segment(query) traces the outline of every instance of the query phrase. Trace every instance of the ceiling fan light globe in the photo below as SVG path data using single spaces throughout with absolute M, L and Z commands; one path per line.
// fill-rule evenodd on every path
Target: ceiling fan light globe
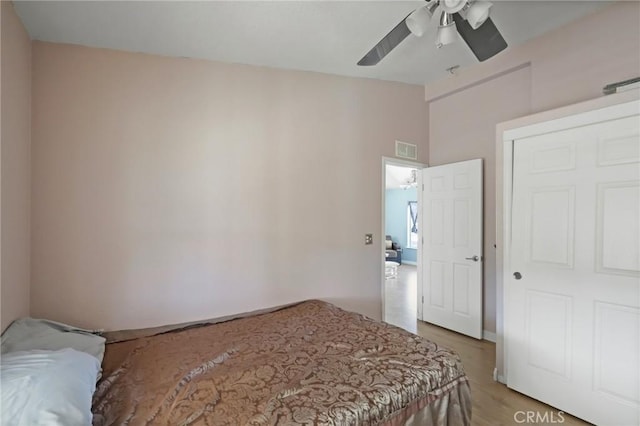
M 443 10 L 450 14 L 456 13 L 463 9 L 466 4 L 467 4 L 467 0 L 440 0 L 440 5 Z
M 458 34 L 457 29 L 455 23 L 452 22 L 451 24 L 443 26 L 439 26 L 437 31 L 436 44 L 437 47 L 440 48 L 446 45 L 454 43 L 458 38 Z
M 424 34 L 429 25 L 431 18 L 431 14 L 429 10 L 428 6 L 424 6 L 417 9 L 406 18 L 405 22 L 407 26 L 413 35 L 420 37 Z
M 485 1 L 477 1 L 469 7 L 466 13 L 466 18 L 471 27 L 475 30 L 481 26 L 488 19 L 492 3 Z

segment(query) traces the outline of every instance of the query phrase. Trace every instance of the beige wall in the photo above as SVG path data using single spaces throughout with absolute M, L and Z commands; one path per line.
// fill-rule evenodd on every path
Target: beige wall
M 500 324 L 502 307 L 501 292 L 496 290 L 495 221 L 495 124 L 521 116 L 601 96 L 604 84 L 640 76 L 640 2 L 622 2 L 613 5 L 520 46 L 512 47 L 490 60 L 462 70 L 456 76 L 425 86 L 428 107 L 429 151 L 430 166 L 475 158 L 485 158 L 485 265 L 484 281 L 485 304 L 484 330 L 496 331 L 496 319 Z M 501 328 L 499 323 L 497 330 L 500 336 Z
M 484 80 L 494 78 L 528 62 L 531 68 L 531 112 L 538 112 L 602 96 L 602 87 L 609 83 L 636 77 L 640 74 L 640 1 L 623 1 L 615 3 L 596 12 L 519 46 L 511 47 L 489 60 L 460 70 L 455 75 L 425 87 L 426 101 L 430 101 L 470 87 Z
M 0 329 L 4 330 L 12 320 L 29 314 L 30 256 L 30 161 L 31 139 L 30 127 L 31 101 L 31 41 L 16 14 L 11 3 L 3 0 L 0 4 L 1 24 L 0 36 L 1 40 L 0 90 L 1 164 L 1 281 L 0 289 L 1 307 Z
M 396 139 L 420 144 L 421 161 L 427 161 L 424 92 L 423 87 L 387 82 L 148 55 L 37 42 L 33 46 L 33 197 L 32 314 L 89 327 L 121 328 L 149 326 L 228 314 L 310 298 L 321 298 L 380 319 L 381 311 L 381 156 L 392 156 Z M 364 233 L 375 233 L 375 245 L 364 246 Z

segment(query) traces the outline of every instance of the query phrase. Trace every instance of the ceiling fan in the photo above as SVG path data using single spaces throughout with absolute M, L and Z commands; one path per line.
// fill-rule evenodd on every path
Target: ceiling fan
M 356 65 L 369 66 L 375 65 L 396 47 L 410 34 L 422 36 L 431 23 L 432 19 L 438 18 L 436 45 L 438 48 L 456 41 L 458 32 L 480 62 L 493 56 L 506 48 L 507 44 L 489 16 L 489 11 L 493 3 L 481 0 L 427 0 L 427 4 L 415 10 L 404 19 L 370 50 Z

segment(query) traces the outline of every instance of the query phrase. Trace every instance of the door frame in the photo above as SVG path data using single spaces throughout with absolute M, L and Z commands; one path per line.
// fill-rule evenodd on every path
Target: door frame
M 496 372 L 493 377 L 502 383 L 507 383 L 508 372 L 507 357 L 508 346 L 505 341 L 505 336 L 509 330 L 510 311 L 506 303 L 509 297 L 509 289 L 512 284 L 510 260 L 511 224 L 511 215 L 513 180 L 513 149 L 516 140 L 528 137 L 567 129 L 632 115 L 638 113 L 638 101 L 640 97 L 640 90 L 635 89 L 629 91 L 606 96 L 573 105 L 539 113 L 498 124 L 496 130 L 496 240 L 496 298 Z
M 385 289 L 385 265 L 384 261 L 386 249 L 384 235 L 385 237 L 386 207 L 386 165 L 405 166 L 417 169 L 417 188 L 422 188 L 422 176 L 421 169 L 429 167 L 426 164 L 415 161 L 383 156 L 381 163 L 382 176 L 381 189 L 381 219 L 380 248 L 380 265 L 381 281 L 380 286 L 381 290 L 382 310 L 382 321 L 384 321 L 386 312 Z M 422 250 L 422 244 L 419 244 L 416 258 L 417 278 L 419 284 L 421 282 L 422 274 L 422 262 L 421 258 Z M 422 295 L 422 289 L 420 285 L 417 285 L 417 307 L 416 318 L 422 321 L 422 305 L 421 301 Z M 422 194 L 419 189 L 417 192 L 417 199 L 419 212 L 422 205 Z M 418 239 L 422 242 L 422 231 L 423 227 L 419 225 L 418 232 Z

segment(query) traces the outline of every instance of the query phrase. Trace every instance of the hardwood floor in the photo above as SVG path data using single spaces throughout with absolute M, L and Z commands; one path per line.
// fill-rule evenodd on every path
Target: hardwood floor
M 416 316 L 417 308 L 417 274 L 415 266 L 403 264 L 397 268 L 398 273 L 396 278 L 389 278 L 385 280 L 385 321 L 414 333 L 417 333 L 417 320 Z
M 478 340 L 420 321 L 416 321 L 416 268 L 409 265 L 403 265 L 398 268 L 398 278 L 385 280 L 385 321 L 406 329 L 455 351 L 460 355 L 471 386 L 472 398 L 472 424 L 484 426 L 531 424 L 523 421 L 528 411 L 536 412 L 543 416 L 547 413 L 547 418 L 556 420 L 540 424 L 589 425 L 581 420 L 564 413 L 560 418 L 558 410 L 510 389 L 506 386 L 493 380 L 492 376 L 495 365 L 495 343 L 483 340 Z M 564 420 L 561 424 L 560 419 Z

